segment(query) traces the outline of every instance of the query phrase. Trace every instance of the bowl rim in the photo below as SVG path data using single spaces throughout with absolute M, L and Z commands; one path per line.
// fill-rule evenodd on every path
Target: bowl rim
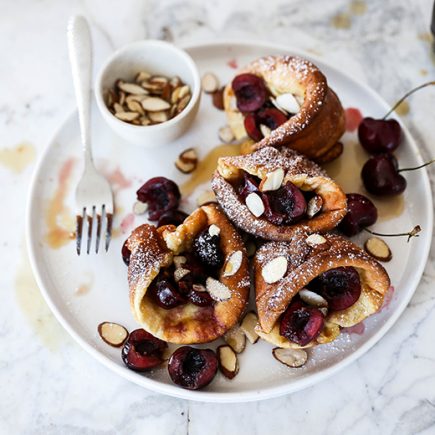
M 194 61 L 187 51 L 174 45 L 174 44 L 164 41 L 152 39 L 147 39 L 126 44 L 114 51 L 99 68 L 95 81 L 94 90 L 97 105 L 104 118 L 109 117 L 117 124 L 123 128 L 129 128 L 133 131 L 145 131 L 154 132 L 168 128 L 176 124 L 186 117 L 196 105 L 200 96 L 201 90 L 201 83 L 199 71 Z M 184 60 L 192 74 L 193 78 L 193 88 L 191 94 L 191 98 L 187 106 L 178 114 L 174 117 L 161 123 L 152 125 L 136 125 L 128 123 L 117 118 L 111 113 L 106 105 L 103 97 L 102 80 L 103 76 L 113 63 L 123 54 L 133 49 L 147 46 L 152 46 L 163 47 L 174 51 Z

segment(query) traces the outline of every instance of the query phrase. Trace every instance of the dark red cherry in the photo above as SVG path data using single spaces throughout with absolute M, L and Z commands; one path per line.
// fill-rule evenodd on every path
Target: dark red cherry
M 377 195 L 384 196 L 397 195 L 403 192 L 406 188 L 407 184 L 406 180 L 398 171 L 398 166 L 397 159 L 391 154 L 380 154 L 370 158 L 364 165 L 362 169 L 361 175 L 364 185 L 368 192 Z
M 129 265 L 130 261 L 131 252 L 127 246 L 127 241 L 129 240 L 126 240 L 123 245 L 121 250 L 122 258 L 124 262 L 127 266 Z
M 307 207 L 307 203 L 303 194 L 300 189 L 296 187 L 293 183 L 288 182 L 278 189 L 267 193 L 271 207 L 275 212 L 283 214 L 285 216 L 284 221 L 285 224 L 292 224 L 300 220 L 305 215 Z
M 212 349 L 198 349 L 188 346 L 182 346 L 173 353 L 168 363 L 168 371 L 171 378 L 174 383 L 186 389 L 195 390 L 202 388 L 209 384 L 214 378 L 217 372 L 218 362 L 216 355 Z
M 346 194 L 347 200 L 347 213 L 339 225 L 338 228 L 342 233 L 349 237 L 356 235 L 366 227 L 373 225 L 377 220 L 378 215 L 376 206 L 374 205 L 372 201 L 365 196 L 357 193 Z
M 202 307 L 210 306 L 213 305 L 214 301 L 211 297 L 209 293 L 204 289 L 204 291 L 200 290 L 199 291 L 194 289 L 196 287 L 192 287 L 194 288 L 189 292 L 188 297 L 189 301 L 195 305 Z
M 238 192 L 242 199 L 246 199 L 246 198 L 250 193 L 254 192 L 258 193 L 259 191 L 258 187 L 259 183 L 255 177 L 245 172 L 244 171 L 244 176 L 242 182 L 238 188 Z
M 248 135 L 254 140 L 259 141 L 264 137 L 261 131 L 260 126 L 262 124 L 266 126 L 271 130 L 274 130 L 287 121 L 287 118 L 282 112 L 275 108 L 265 108 L 254 114 L 249 114 L 245 117 L 244 124 L 246 130 Z
M 242 112 L 253 112 L 261 108 L 265 102 L 267 97 L 267 90 L 263 79 L 253 74 L 245 73 L 246 74 L 241 74 L 235 77 L 232 82 L 232 87 L 236 97 L 236 102 L 238 109 Z
M 359 299 L 361 292 L 361 285 L 359 275 L 355 268 L 351 267 L 339 267 L 327 271 L 317 277 L 309 287 L 322 295 L 328 302 L 328 309 L 335 311 L 343 310 L 351 306 Z
M 158 221 L 157 225 L 158 227 L 166 225 L 173 225 L 177 226 L 184 222 L 184 221 L 188 216 L 186 213 L 180 210 L 170 210 L 161 215 L 161 216 Z
M 280 334 L 289 340 L 301 346 L 305 346 L 313 340 L 318 337 L 324 326 L 324 317 L 318 308 L 305 306 L 299 299 L 291 303 L 283 315 L 280 326 Z
M 167 343 L 155 337 L 143 329 L 138 329 L 131 332 L 127 340 L 123 346 L 121 355 L 123 361 L 127 367 L 135 371 L 141 372 L 146 371 L 158 366 L 163 362 L 163 352 L 167 347 Z
M 171 282 L 165 279 L 161 279 L 151 284 L 149 291 L 151 296 L 157 305 L 165 309 L 170 309 L 187 303 L 187 300 L 183 294 L 181 294 Z
M 402 134 L 400 125 L 395 119 L 376 119 L 369 117 L 363 119 L 358 128 L 358 136 L 361 144 L 370 154 L 376 154 L 390 152 L 394 151 L 400 144 Z
M 224 260 L 224 256 L 220 247 L 220 235 L 211 235 L 209 231 L 209 227 L 205 229 L 195 237 L 192 247 L 194 253 L 197 257 L 206 267 L 215 268 L 220 268 L 223 264 Z
M 178 208 L 181 195 L 178 186 L 173 181 L 163 177 L 155 177 L 147 181 L 137 192 L 137 198 L 139 201 L 147 203 L 148 207 L 149 217 L 150 221 L 158 221 L 162 215 L 169 210 L 173 210 Z

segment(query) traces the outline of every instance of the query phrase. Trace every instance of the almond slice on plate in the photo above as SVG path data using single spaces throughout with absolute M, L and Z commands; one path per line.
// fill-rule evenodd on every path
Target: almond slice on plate
M 280 95 L 276 97 L 275 101 L 277 105 L 288 113 L 295 114 L 299 112 L 300 110 L 300 106 L 294 95 L 290 93 L 286 93 Z
M 307 352 L 303 349 L 281 348 L 274 348 L 272 351 L 273 355 L 278 361 L 287 366 L 293 368 L 297 368 L 303 366 L 306 362 L 308 358 Z
M 221 302 L 226 301 L 230 299 L 232 295 L 230 289 L 225 285 L 219 281 L 214 278 L 208 277 L 206 281 L 206 288 L 208 292 L 214 301 Z
M 219 82 L 217 77 L 212 73 L 205 73 L 202 78 L 201 81 L 201 85 L 204 92 L 208 93 L 212 93 L 216 91 L 219 87 Z
M 328 306 L 328 302 L 322 296 L 317 293 L 314 292 L 307 289 L 303 289 L 298 293 L 303 302 L 307 303 L 309 305 L 319 308 Z
M 222 345 L 217 348 L 217 355 L 220 369 L 223 375 L 229 379 L 233 379 L 237 374 L 239 370 L 239 365 L 237 356 L 233 349 L 228 345 Z
M 284 170 L 281 168 L 279 168 L 267 174 L 266 175 L 262 180 L 259 186 L 259 190 L 263 192 L 268 191 L 273 191 L 278 189 L 281 187 L 284 177 Z
M 250 211 L 255 217 L 259 217 L 264 213 L 265 209 L 263 202 L 261 198 L 257 193 L 253 192 L 246 197 L 245 202 L 247 207 Z
M 225 143 L 229 143 L 233 141 L 234 139 L 234 135 L 232 129 L 228 126 L 224 126 L 220 128 L 219 127 L 218 133 L 219 139 Z
M 322 208 L 323 204 L 323 200 L 321 196 L 317 195 L 313 196 L 308 202 L 307 207 L 307 217 L 310 219 L 314 217 Z
M 243 258 L 243 254 L 242 251 L 235 251 L 230 255 L 224 268 L 223 276 L 226 277 L 233 276 L 240 269 L 242 262 Z
M 198 162 L 198 158 L 195 149 L 189 148 L 182 152 L 178 157 L 174 165 L 182 172 L 187 174 L 192 172 L 196 169 Z
M 126 328 L 119 324 L 112 322 L 103 322 L 98 325 L 98 332 L 102 340 L 108 344 L 114 347 L 121 347 L 127 338 L 128 336 L 128 332 Z
M 241 353 L 245 349 L 246 343 L 246 336 L 245 334 L 239 325 L 235 325 L 231 330 L 227 331 L 223 337 L 226 343 L 237 353 Z
M 256 313 L 252 312 L 248 312 L 245 316 L 240 326 L 240 328 L 244 333 L 250 342 L 251 344 L 255 344 L 258 340 L 260 336 L 256 333 L 255 328 L 258 323 L 258 319 Z
M 170 109 L 170 104 L 166 101 L 161 98 L 157 97 L 149 97 L 144 99 L 141 103 L 144 110 L 151 112 L 158 112 Z
M 377 237 L 371 237 L 365 242 L 364 247 L 365 251 L 374 258 L 379 261 L 387 262 L 392 259 L 392 253 L 389 247 L 384 240 Z
M 287 271 L 288 265 L 287 257 L 280 256 L 275 258 L 270 261 L 263 267 L 262 272 L 262 276 L 266 283 L 271 284 L 276 282 L 283 278 Z

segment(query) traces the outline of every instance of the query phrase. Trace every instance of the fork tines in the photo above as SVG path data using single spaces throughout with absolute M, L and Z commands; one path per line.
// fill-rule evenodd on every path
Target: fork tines
M 113 215 L 111 210 L 106 210 L 106 206 L 104 204 L 102 207 L 101 213 L 96 213 L 96 206 L 89 207 L 85 207 L 76 214 L 76 246 L 77 254 L 80 255 L 81 251 L 82 238 L 84 230 L 87 232 L 86 253 L 91 253 L 92 239 L 95 239 L 95 252 L 98 253 L 102 233 L 105 234 L 105 251 L 107 252 L 111 241 L 112 223 Z M 85 228 L 87 225 L 87 231 Z

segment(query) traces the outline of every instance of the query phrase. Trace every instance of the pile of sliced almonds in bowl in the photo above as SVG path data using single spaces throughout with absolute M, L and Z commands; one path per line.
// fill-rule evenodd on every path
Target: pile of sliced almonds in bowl
M 120 79 L 116 80 L 113 88 L 106 89 L 104 93 L 104 100 L 107 107 L 112 114 L 120 120 L 138 126 L 143 126 L 159 124 L 175 117 L 185 109 L 191 98 L 191 90 L 189 85 L 183 83 L 181 79 L 176 76 L 171 78 L 160 75 L 153 75 L 145 71 L 141 71 L 135 75 L 135 80 L 131 82 Z

